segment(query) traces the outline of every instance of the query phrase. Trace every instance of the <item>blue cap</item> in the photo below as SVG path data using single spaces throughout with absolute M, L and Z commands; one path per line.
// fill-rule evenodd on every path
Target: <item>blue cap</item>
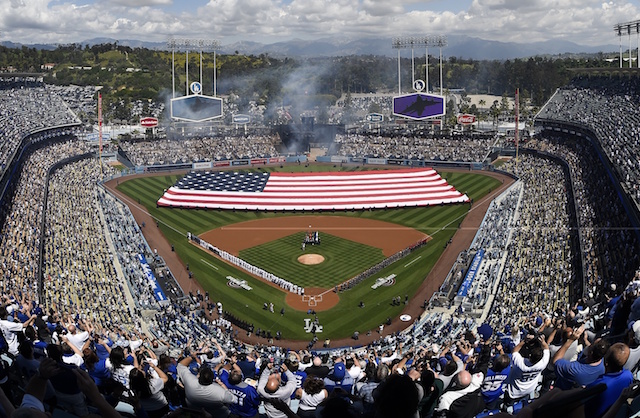
M 486 323 L 477 328 L 478 333 L 481 337 L 482 341 L 484 341 L 489 340 L 492 336 L 494 332 L 493 328 L 488 324 Z
M 344 363 L 340 362 L 334 365 L 333 376 L 337 379 L 342 380 L 345 376 L 345 367 Z

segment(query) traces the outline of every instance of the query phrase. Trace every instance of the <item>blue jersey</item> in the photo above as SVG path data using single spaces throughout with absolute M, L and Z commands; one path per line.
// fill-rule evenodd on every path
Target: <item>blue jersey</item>
M 252 417 L 258 414 L 258 408 L 261 402 L 259 394 L 255 388 L 241 381 L 238 385 L 227 384 L 227 389 L 237 397 L 237 401 L 229 405 L 230 413 L 242 417 Z
M 293 372 L 296 382 L 296 389 L 302 388 L 303 383 L 307 376 L 307 373 L 303 371 L 298 370 L 294 372 Z M 295 399 L 296 397 L 295 391 L 291 394 L 291 399 Z M 283 382 L 287 381 L 286 375 L 283 374 L 282 377 Z
M 509 374 L 511 367 L 509 366 L 497 373 L 491 369 L 489 369 L 481 387 L 481 393 L 486 404 L 489 404 L 499 398 L 504 393 L 504 384 Z
M 106 347 L 105 348 L 102 344 L 96 343 L 95 344 L 95 351 L 99 359 L 105 359 L 109 357 L 109 352 Z M 113 343 L 110 339 L 106 339 L 106 344 L 111 348 L 113 347 Z
M 106 365 L 106 359 L 101 359 L 96 363 L 92 369 L 87 369 L 88 373 L 93 379 L 97 386 L 101 386 L 107 382 L 111 377 L 111 373 L 110 369 Z

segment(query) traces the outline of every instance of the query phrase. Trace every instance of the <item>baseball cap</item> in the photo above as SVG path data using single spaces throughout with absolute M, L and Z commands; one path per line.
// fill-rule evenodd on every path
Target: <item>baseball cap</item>
M 334 365 L 333 376 L 337 379 L 343 379 L 345 375 L 345 367 L 344 363 L 339 362 L 341 363 L 337 363 Z
M 488 324 L 487 323 L 483 324 L 479 327 L 477 329 L 478 334 L 481 336 L 483 342 L 489 340 L 492 336 L 494 331 L 492 327 Z

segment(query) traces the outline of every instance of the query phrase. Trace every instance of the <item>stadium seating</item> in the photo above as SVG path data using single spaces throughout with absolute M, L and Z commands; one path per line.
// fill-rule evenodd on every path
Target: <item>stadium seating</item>
M 428 366 L 446 378 L 457 357 L 464 358 L 474 376 L 486 376 L 490 358 L 483 358 L 483 350 L 512 350 L 521 341 L 539 334 L 548 337 L 554 324 L 559 334 L 588 323 L 588 339 L 607 334 L 623 339 L 629 330 L 631 353 L 637 349 L 632 305 L 640 293 L 635 272 L 638 268 L 639 241 L 600 164 L 597 152 L 588 143 L 563 135 L 547 133 L 526 144 L 530 151 L 500 167 L 520 179 L 491 205 L 466 257 L 459 257 L 460 266 L 467 265 L 475 252 L 483 248 L 485 256 L 467 298 L 439 306 L 429 305 L 424 315 L 403 333 L 383 335 L 365 347 L 292 352 L 267 342 L 249 347 L 236 338 L 234 321 L 222 317 L 210 320 L 201 314 L 214 308 L 210 295 L 175 293 L 167 304 L 158 303 L 136 257 L 139 253 L 155 257 L 126 207 L 98 185 L 103 174 L 113 170 L 96 159 L 82 159 L 51 170 L 55 163 L 90 150 L 90 145 L 76 139 L 29 150 L 10 201 L 2 203 L 7 215 L 0 234 L 0 285 L 5 304 L 18 321 L 36 314 L 39 327 L 52 330 L 39 337 L 51 344 L 68 342 L 74 326 L 87 329 L 88 350 L 102 356 L 101 346 L 129 348 L 141 355 L 141 360 L 161 366 L 154 376 L 172 376 L 163 384 L 165 400 L 173 409 L 186 404 L 185 398 L 171 391 L 175 363 L 193 354 L 202 363 L 210 352 L 219 371 L 225 367 L 224 356 L 235 362 L 246 355 L 258 357 L 258 367 L 295 359 L 301 369 L 313 370 L 313 357 L 336 372 L 357 359 L 359 365 L 348 369 L 360 381 L 354 394 L 366 398 L 377 384 L 375 370 L 388 367 L 392 374 L 402 374 L 414 380 Z M 638 151 L 632 122 L 640 119 L 630 93 L 638 90 L 631 80 L 577 80 L 574 85 L 557 93 L 538 117 L 587 125 L 594 131 L 611 163 L 620 170 L 621 180 L 636 202 Z M 25 89 L 10 89 L 0 105 L 0 133 L 4 139 L 0 154 L 6 166 L 24 137 L 33 130 L 77 121 L 75 105 L 60 106 L 60 96 L 83 97 L 63 89 L 37 86 Z M 183 141 L 131 142 L 121 146 L 135 165 L 145 165 L 277 155 L 270 138 L 200 138 Z M 339 139 L 343 155 L 372 155 L 483 161 L 494 141 L 461 138 L 461 144 L 413 138 L 381 138 L 373 142 L 356 137 Z M 9 372 L 15 374 L 23 352 L 9 355 Z M 19 406 L 19 390 L 3 387 L 13 404 Z M 105 407 L 89 393 L 87 398 L 94 408 Z M 37 265 L 42 262 L 44 283 L 38 283 Z M 372 395 L 384 400 L 385 385 Z M 435 404 L 439 414 L 446 414 L 444 403 Z M 103 394 L 114 395 L 108 388 L 99 387 Z M 79 356 L 88 365 L 89 352 Z M 612 106 L 620 112 L 602 112 Z M 598 319 L 609 315 L 610 323 Z

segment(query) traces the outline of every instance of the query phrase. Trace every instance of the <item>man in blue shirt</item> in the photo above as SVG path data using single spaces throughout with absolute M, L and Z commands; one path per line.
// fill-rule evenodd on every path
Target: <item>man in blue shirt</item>
M 353 384 L 353 380 L 350 375 L 346 372 L 346 368 L 344 364 L 341 359 L 338 359 L 334 366 L 333 370 L 328 376 L 324 378 L 325 387 L 330 395 L 334 388 L 339 387 L 345 390 L 348 394 L 352 393 Z
M 629 347 L 623 343 L 612 344 L 604 358 L 605 367 L 606 373 L 588 386 L 591 387 L 603 383 L 606 385 L 605 391 L 587 401 L 584 408 L 586 418 L 595 418 L 602 417 L 606 412 L 615 402 L 625 388 L 629 386 L 633 381 L 633 376 L 631 372 L 623 368 L 629 356 Z
M 605 367 L 603 359 L 609 348 L 609 342 L 600 338 L 593 342 L 590 346 L 586 337 L 583 343 L 588 346 L 583 350 L 582 354 L 578 360 L 569 362 L 563 358 L 569 347 L 583 335 L 584 329 L 584 324 L 572 332 L 553 358 L 556 376 L 555 386 L 561 389 L 566 390 L 578 386 L 586 386 L 605 374 Z
M 255 379 L 256 375 L 256 363 L 254 358 L 251 354 L 239 353 L 238 358 L 237 364 L 240 368 L 244 377 L 247 378 Z
M 260 403 L 260 397 L 257 391 L 254 387 L 249 385 L 242 380 L 242 372 L 236 369 L 232 369 L 229 373 L 227 388 L 230 392 L 237 396 L 237 402 L 233 403 L 229 405 L 230 413 L 230 417 L 254 418 L 258 416 L 258 410 Z
M 493 366 L 489 369 L 481 387 L 481 392 L 487 409 L 495 409 L 504 391 L 504 384 L 508 376 L 511 369 L 510 366 L 511 358 L 506 354 L 501 354 L 496 356 L 493 362 Z

